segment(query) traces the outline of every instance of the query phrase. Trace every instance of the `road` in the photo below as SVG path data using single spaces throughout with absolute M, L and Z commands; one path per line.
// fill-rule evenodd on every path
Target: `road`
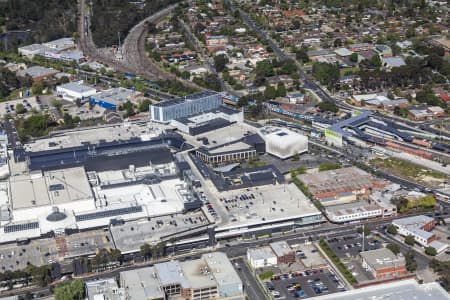
M 252 30 L 256 32 L 258 36 L 268 44 L 280 60 L 292 59 L 285 53 L 284 53 L 272 39 L 252 21 L 246 13 L 232 4 L 230 0 L 224 0 L 231 11 L 239 10 L 239 13 L 242 19 Z M 336 104 L 339 108 L 346 109 L 353 109 L 341 100 L 332 97 L 318 84 L 309 77 L 306 74 L 302 69 L 300 64 L 296 61 L 299 76 L 303 83 L 303 88 L 311 90 L 319 97 L 321 101 L 332 102 Z M 399 117 L 383 115 L 382 118 L 386 119 L 392 122 L 400 121 L 412 127 L 418 127 L 434 134 L 450 137 L 450 135 L 442 131 L 435 129 L 431 126 L 435 121 L 425 121 L 420 123 L 402 119 L 397 118 Z M 376 114 L 376 115 L 381 117 L 380 114 Z
M 214 249 L 208 248 L 203 248 L 199 250 L 184 251 L 181 254 L 176 252 L 174 256 L 166 257 L 156 260 L 137 264 L 129 265 L 103 273 L 91 274 L 81 278 L 84 282 L 104 278 L 118 277 L 121 272 L 129 270 L 136 269 L 175 259 L 193 259 L 197 258 L 202 254 L 212 250 L 225 252 L 231 260 L 238 260 L 238 264 L 242 271 L 247 273 L 240 275 L 243 280 L 247 292 L 252 295 L 250 299 L 265 299 L 259 297 L 262 293 L 257 282 L 249 277 L 249 273 L 244 270 L 242 258 L 246 256 L 247 249 L 251 247 L 256 247 L 268 245 L 268 243 L 279 241 L 287 241 L 290 245 L 301 244 L 308 240 L 317 241 L 322 237 L 326 239 L 348 235 L 353 235 L 357 233 L 358 225 L 352 224 L 340 224 L 322 223 L 324 224 L 300 228 L 293 232 L 282 234 L 276 234 L 271 237 L 247 241 L 237 240 L 229 243 L 219 244 Z M 50 295 L 49 287 L 31 287 L 20 291 L 14 290 L 2 293 L 2 296 L 8 295 L 16 295 L 28 291 L 34 294 Z M 382 232 L 382 228 L 390 223 L 392 219 L 378 219 L 370 221 L 371 229 Z M 426 256 L 416 252 L 416 258 L 418 262 L 419 269 L 427 266 L 430 259 Z M 392 242 L 399 244 L 403 252 L 411 248 L 393 239 Z M 448 209 L 440 215 L 445 218 L 450 216 L 450 211 Z M 390 240 L 390 238 L 383 235 L 384 239 Z M 253 295 L 258 298 L 252 298 Z M 399 218 L 404 216 L 396 216 Z
M 159 80 L 179 80 L 186 86 L 191 88 L 203 90 L 203 88 L 189 81 L 177 79 L 175 75 L 163 70 L 149 59 L 145 50 L 145 35 L 147 22 L 151 22 L 158 23 L 172 12 L 176 5 L 170 6 L 148 17 L 133 27 L 130 31 L 124 42 L 122 49 L 123 59 L 120 60 L 114 57 L 113 53 L 104 49 L 98 49 L 95 45 L 92 39 L 92 35 L 90 29 L 90 21 L 89 8 L 86 3 L 86 0 L 79 0 L 80 21 L 78 30 L 79 34 L 79 45 L 85 55 L 92 59 L 100 62 L 111 67 L 117 71 L 139 75 L 143 78 L 156 81 Z
M 213 60 L 206 54 L 204 48 L 201 44 L 199 40 L 197 38 L 192 32 L 190 27 L 181 19 L 177 20 L 183 29 L 186 35 L 197 52 L 199 54 L 206 65 L 209 71 L 209 73 L 216 75 L 220 83 L 222 92 L 223 91 L 229 91 L 230 89 L 221 76 L 216 71 Z

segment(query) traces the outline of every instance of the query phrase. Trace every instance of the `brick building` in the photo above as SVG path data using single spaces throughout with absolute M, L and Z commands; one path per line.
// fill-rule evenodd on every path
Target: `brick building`
M 405 259 L 403 256 L 398 256 L 393 253 L 388 249 L 383 248 L 375 250 L 362 252 L 361 251 L 360 255 L 362 259 L 362 266 L 374 276 L 378 280 L 382 280 L 394 278 L 402 276 L 407 274 Z
M 287 264 L 295 262 L 295 253 L 293 250 L 286 241 L 281 241 L 279 242 L 275 242 L 270 244 L 270 246 L 277 258 L 277 262 L 278 264 L 282 263 Z

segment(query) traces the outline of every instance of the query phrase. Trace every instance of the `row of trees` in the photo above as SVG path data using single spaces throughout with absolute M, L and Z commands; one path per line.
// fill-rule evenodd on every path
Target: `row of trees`
M 12 288 L 14 284 L 19 284 L 29 285 L 30 283 L 35 284 L 39 286 L 47 286 L 52 281 L 51 274 L 51 266 L 45 265 L 46 266 L 37 267 L 33 265 L 28 265 L 25 269 L 13 271 L 6 271 L 0 274 L 0 278 L 1 286 L 4 287 Z
M 153 246 L 147 243 L 146 243 L 140 247 L 140 255 L 146 259 L 162 257 L 165 253 L 166 242 L 161 242 Z

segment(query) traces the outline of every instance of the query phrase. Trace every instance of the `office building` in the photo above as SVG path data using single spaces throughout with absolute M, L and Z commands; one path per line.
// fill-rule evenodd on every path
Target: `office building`
M 285 241 L 278 241 L 280 242 L 276 242 L 270 243 L 270 247 L 276 255 L 278 264 L 287 264 L 295 262 L 295 253 L 288 243 Z
M 243 286 L 241 279 L 233 267 L 226 254 L 219 252 L 205 254 L 199 259 L 182 262 L 176 261 L 170 261 L 156 264 L 152 267 L 128 271 L 120 273 L 120 283 L 126 294 L 126 299 L 133 300 L 139 300 L 143 299 L 152 300 L 161 300 L 177 298 L 192 300 L 221 299 L 244 299 Z
M 94 95 L 97 92 L 95 88 L 84 85 L 82 82 L 71 82 L 73 83 L 68 83 L 57 86 L 56 89 L 57 95 L 62 97 L 65 100 L 69 101 L 74 102 L 78 99 L 82 100 Z
M 251 248 L 247 249 L 247 259 L 252 268 L 255 269 L 271 266 L 275 266 L 277 263 L 277 257 L 270 247 L 268 246 L 263 246 L 265 247 Z
M 410 235 L 414 237 L 416 243 L 424 247 L 431 247 L 435 248 L 438 254 L 444 252 L 448 247 L 448 243 L 443 240 L 437 240 L 436 234 L 432 232 L 436 224 L 435 219 L 424 215 L 420 215 L 399 219 L 393 220 L 392 223 L 397 229 L 399 234 L 403 236 L 407 236 Z
M 405 259 L 401 254 L 396 255 L 390 250 L 386 248 L 382 248 L 375 250 L 361 252 L 360 255 L 362 259 L 362 265 L 365 270 L 371 273 L 377 280 L 381 280 L 390 279 L 402 276 L 407 274 Z
M 160 102 L 151 105 L 150 108 L 151 120 L 156 122 L 167 123 L 175 119 L 183 118 L 195 115 L 207 111 L 217 109 L 222 103 L 222 95 L 215 92 L 206 91 L 174 99 Z

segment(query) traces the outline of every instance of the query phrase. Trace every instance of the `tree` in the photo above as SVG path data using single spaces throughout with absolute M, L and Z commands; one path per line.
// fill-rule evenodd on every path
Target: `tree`
M 412 246 L 415 244 L 415 239 L 413 235 L 407 235 L 405 238 L 404 243 L 405 241 L 405 244 Z
M 349 58 L 351 62 L 356 62 L 354 63 L 358 62 L 358 54 L 356 53 L 352 53 Z
M 119 107 L 119 110 L 124 111 L 125 111 L 124 117 L 126 118 L 134 115 L 135 113 L 134 109 L 134 105 L 129 100 Z
M 378 54 L 374 54 L 370 60 L 371 65 L 375 68 L 377 69 L 381 67 L 382 63 L 380 56 Z
M 318 106 L 321 111 L 329 111 L 335 113 L 339 112 L 338 111 L 338 107 L 334 103 L 330 102 L 325 102 L 323 101 L 319 103 Z
M 265 99 L 270 100 L 268 99 L 273 99 L 275 98 L 277 93 L 276 89 L 272 86 L 268 84 L 265 89 L 264 94 Z
M 305 47 L 301 47 L 300 49 L 296 49 L 295 53 L 296 55 L 296 59 L 299 61 L 303 63 L 307 63 L 309 60 L 308 53 L 307 55 L 308 49 Z
M 84 282 L 80 279 L 76 279 L 71 282 L 66 282 L 60 283 L 56 285 L 53 291 L 55 299 L 58 300 L 76 300 L 83 299 L 85 295 L 84 294 Z
M 319 80 L 322 85 L 326 85 L 331 88 L 336 84 L 340 77 L 340 73 L 338 64 L 333 64 L 317 62 L 313 64 L 312 71 L 313 75 Z
M 286 95 L 286 89 L 284 83 L 278 83 L 276 92 L 276 96 L 279 97 L 285 97 Z
M 147 259 L 151 257 L 152 252 L 152 248 L 147 242 L 140 247 L 140 255 Z
M 437 251 L 434 247 L 428 246 L 430 247 L 426 247 L 425 250 L 425 254 L 432 256 L 436 256 L 437 255 Z
M 415 254 L 413 250 L 411 250 L 407 252 L 405 256 L 405 261 L 406 267 L 409 272 L 413 272 L 416 271 L 417 267 L 417 263 L 415 259 Z
M 141 112 L 147 112 L 149 111 L 149 107 L 151 103 L 151 101 L 147 99 L 144 100 L 139 103 L 138 110 Z
M 394 235 L 397 234 L 397 229 L 394 225 L 390 224 L 387 228 L 387 232 L 390 234 Z
M 391 243 L 387 245 L 386 248 L 390 250 L 390 251 L 396 255 L 398 255 L 400 252 L 400 246 L 396 244 Z
M 147 25 L 147 32 L 150 34 L 154 34 L 158 32 L 156 25 L 152 22 L 148 22 Z
M 183 71 L 180 75 L 181 78 L 185 80 L 191 79 L 190 78 L 190 72 L 188 71 Z
M 40 267 L 36 267 L 32 268 L 31 273 L 32 278 L 34 283 L 42 287 L 47 286 L 50 282 L 51 284 L 50 266 L 42 266 Z
M 227 56 L 223 54 L 222 54 L 214 57 L 214 65 L 217 72 L 222 72 L 225 68 L 229 61 Z
M 361 227 L 358 227 L 357 232 L 361 234 L 364 232 L 365 237 L 366 236 L 370 234 L 371 232 L 371 231 L 368 225 L 364 225 L 361 229 Z
M 43 91 L 44 87 L 42 83 L 40 82 L 36 82 L 32 84 L 32 86 L 31 90 L 34 95 L 41 95 Z
M 15 111 L 16 109 L 16 113 L 21 114 L 26 112 L 26 110 L 23 104 L 22 103 L 18 103 L 16 106 Z

